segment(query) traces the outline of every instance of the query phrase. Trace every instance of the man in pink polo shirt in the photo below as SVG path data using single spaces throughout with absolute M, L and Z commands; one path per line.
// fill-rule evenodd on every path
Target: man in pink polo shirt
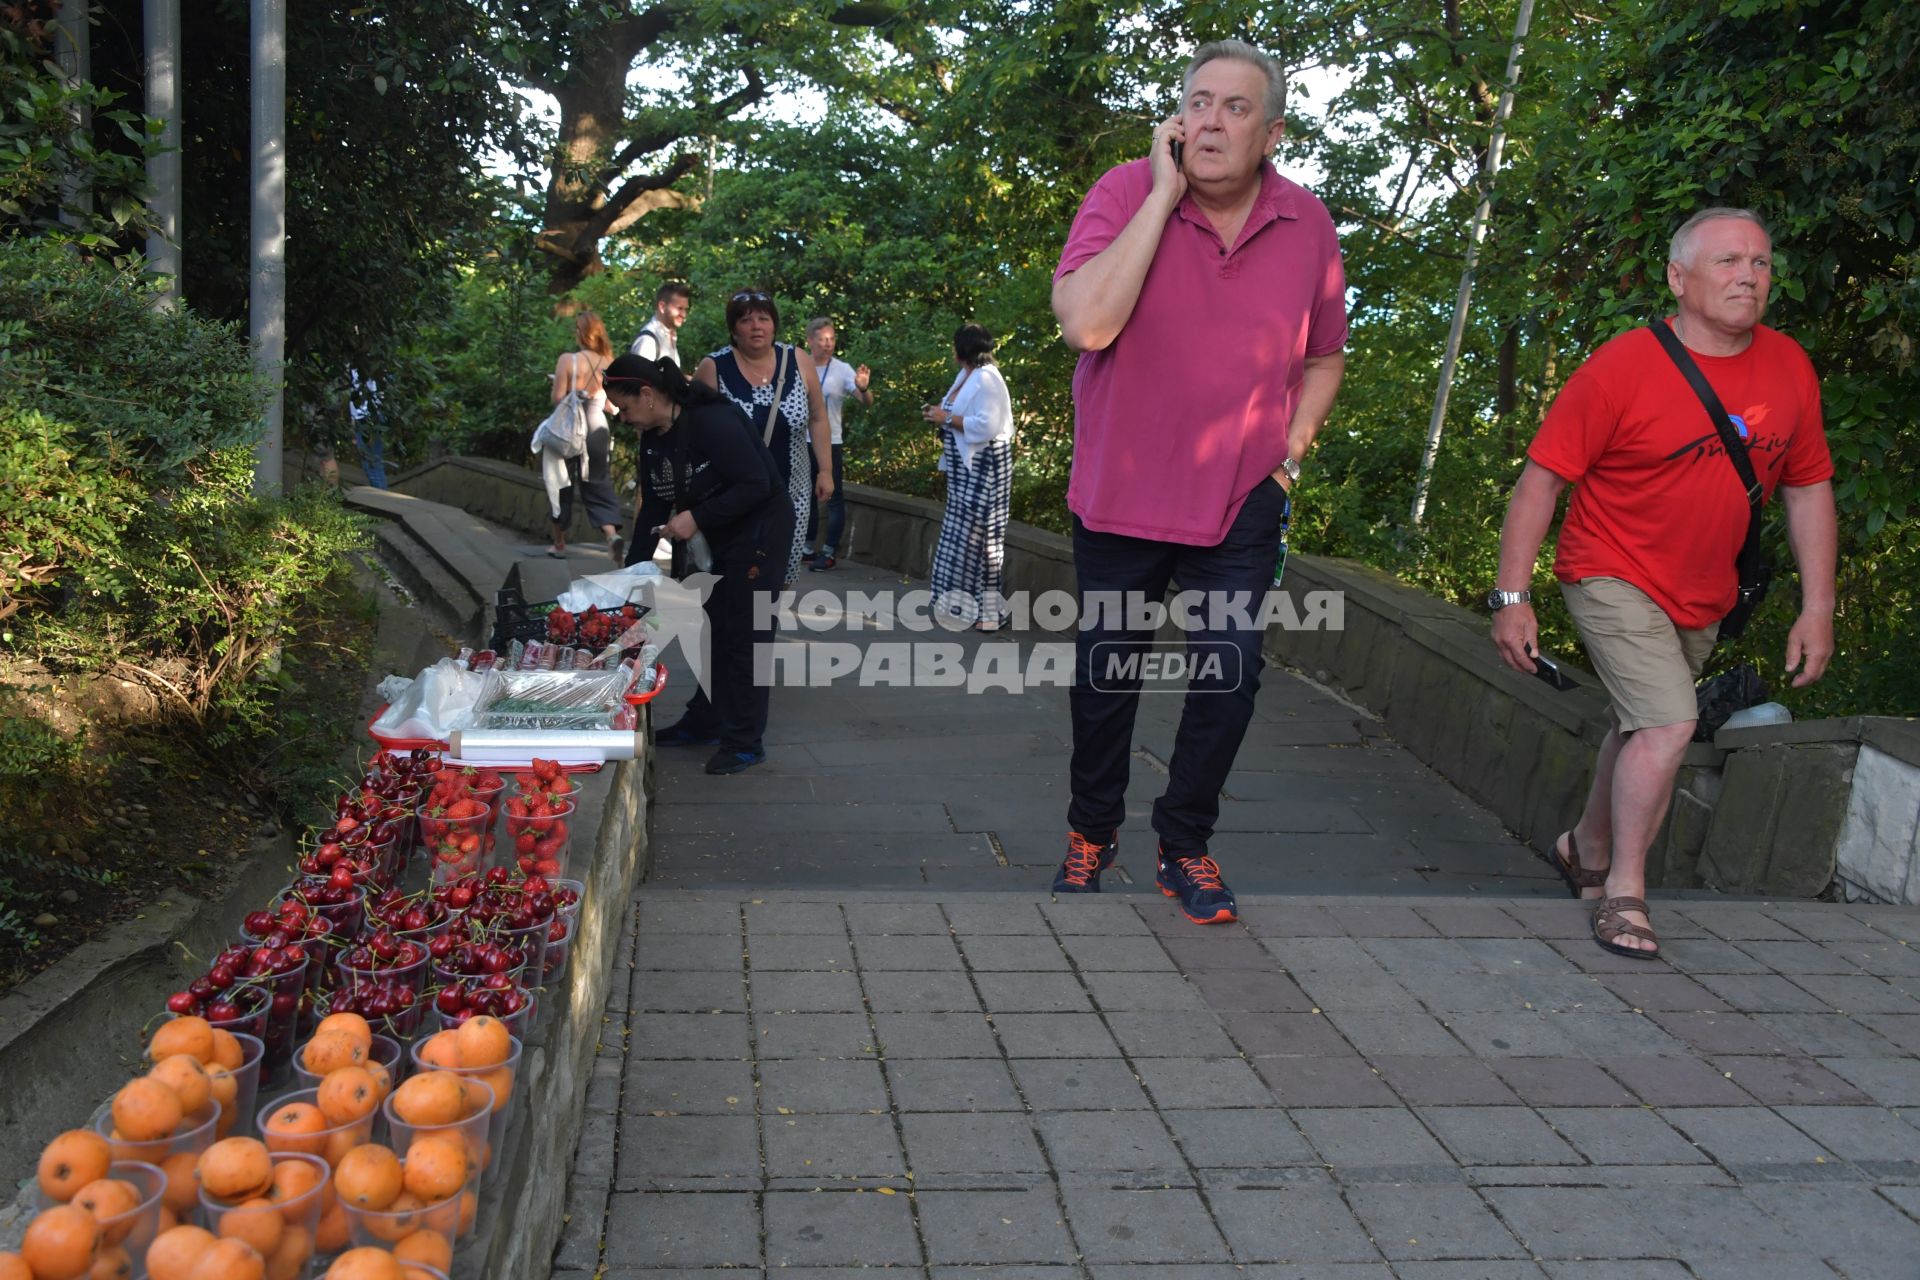
M 1184 74 L 1182 112 L 1156 126 L 1149 156 L 1109 170 L 1083 200 L 1055 275 L 1052 302 L 1066 341 L 1081 353 L 1075 375 L 1075 453 L 1069 492 L 1081 610 L 1074 689 L 1069 850 L 1053 892 L 1093 892 L 1116 855 L 1140 680 L 1127 656 L 1151 646 L 1151 634 L 1097 609 L 1096 592 L 1159 603 L 1172 581 L 1230 607 L 1207 610 L 1187 642 L 1195 662 L 1165 793 L 1154 804 L 1159 886 L 1198 924 L 1233 921 L 1236 904 L 1208 850 L 1221 790 L 1251 718 L 1262 660 L 1257 616 L 1284 538 L 1292 485 L 1336 394 L 1345 363 L 1344 277 L 1334 224 L 1321 201 L 1277 173 L 1268 159 L 1283 134 L 1284 78 L 1275 61 L 1241 41 L 1220 41 L 1198 49 Z

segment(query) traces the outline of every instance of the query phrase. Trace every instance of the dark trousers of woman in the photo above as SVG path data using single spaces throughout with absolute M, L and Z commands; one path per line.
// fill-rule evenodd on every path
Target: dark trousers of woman
M 765 661 L 766 670 L 756 671 L 756 649 L 770 650 L 775 638 L 774 621 L 788 538 L 785 521 L 771 545 L 778 550 L 764 559 L 756 560 L 750 548 L 736 545 L 717 557 L 716 570 L 720 575 L 705 603 L 710 645 L 708 684 L 713 694 L 698 688 L 686 707 L 682 722 L 695 737 L 718 737 L 723 750 L 760 753 L 770 712 L 771 658 Z
M 555 522 L 563 531 L 570 528 L 576 489 L 584 506 L 588 520 L 596 533 L 605 526 L 622 527 L 626 522 L 611 480 L 611 434 L 607 427 L 589 429 L 585 456 L 568 460 L 568 470 L 573 483 L 560 492 L 560 512 Z
M 825 542 L 819 545 L 820 553 L 834 558 L 841 549 L 846 522 L 846 509 L 843 472 L 843 444 L 836 443 L 831 446 L 831 459 L 834 493 L 828 501 Z M 806 542 L 809 549 L 813 547 L 819 530 L 820 516 L 818 499 L 811 502 Z M 819 467 L 816 459 L 811 468 L 817 478 Z
M 1289 505 L 1285 491 L 1270 478 L 1254 488 L 1221 543 L 1200 547 L 1091 531 L 1074 519 L 1073 546 L 1081 609 L 1074 683 L 1070 698 L 1072 725 L 1070 828 L 1103 844 L 1124 820 L 1130 755 L 1142 677 L 1128 659 L 1153 648 L 1153 632 L 1124 628 L 1124 618 L 1093 617 L 1090 593 L 1121 593 L 1122 600 L 1164 601 L 1171 580 L 1183 590 L 1206 593 L 1197 628 L 1186 635 L 1188 658 L 1197 665 L 1188 686 L 1165 792 L 1155 803 L 1151 822 L 1168 856 L 1204 855 L 1219 814 L 1219 797 L 1251 719 L 1262 666 L 1259 614 L 1275 568 Z M 1212 619 L 1207 606 L 1236 596 L 1248 622 L 1227 611 Z

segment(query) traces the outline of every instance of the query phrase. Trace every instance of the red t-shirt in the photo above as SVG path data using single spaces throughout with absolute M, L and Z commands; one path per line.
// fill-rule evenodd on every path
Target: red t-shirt
M 1649 329 L 1637 329 L 1606 342 L 1577 370 L 1555 399 L 1527 456 L 1576 486 L 1562 527 L 1554 569 L 1562 583 L 1597 576 L 1618 577 L 1644 590 L 1681 628 L 1700 629 L 1722 619 L 1737 599 L 1736 558 L 1749 521 L 1747 501 L 1707 411 Z M 1768 496 L 1777 485 L 1809 486 L 1832 478 L 1833 469 L 1823 429 L 1817 376 L 1803 348 L 1784 335 L 1761 324 L 1745 352 L 1727 358 L 1691 353 L 1737 427 L 1744 421 L 1753 469 Z

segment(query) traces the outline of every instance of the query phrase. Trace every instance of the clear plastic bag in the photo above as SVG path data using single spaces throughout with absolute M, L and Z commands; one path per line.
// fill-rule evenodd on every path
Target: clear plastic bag
M 470 727 L 477 729 L 593 730 L 619 728 L 620 713 L 626 709 L 622 697 L 633 675 L 625 670 L 599 671 L 555 670 L 516 671 L 496 669 L 489 674 L 478 698 Z

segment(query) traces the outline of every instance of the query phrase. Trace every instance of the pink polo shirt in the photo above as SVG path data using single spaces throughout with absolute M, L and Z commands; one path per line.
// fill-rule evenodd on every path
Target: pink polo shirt
M 1168 220 L 1131 317 L 1107 349 L 1080 354 L 1073 381 L 1077 421 L 1068 506 L 1090 530 L 1207 547 L 1223 540 L 1247 494 L 1282 463 L 1303 377 L 1303 358 L 1340 352 L 1347 337 L 1342 260 L 1333 222 L 1322 202 L 1263 163 L 1261 191 L 1235 246 L 1225 246 L 1189 193 Z M 1144 158 L 1109 170 L 1084 198 L 1063 251 L 1055 280 L 1089 262 L 1117 238 L 1152 190 L 1151 164 Z

